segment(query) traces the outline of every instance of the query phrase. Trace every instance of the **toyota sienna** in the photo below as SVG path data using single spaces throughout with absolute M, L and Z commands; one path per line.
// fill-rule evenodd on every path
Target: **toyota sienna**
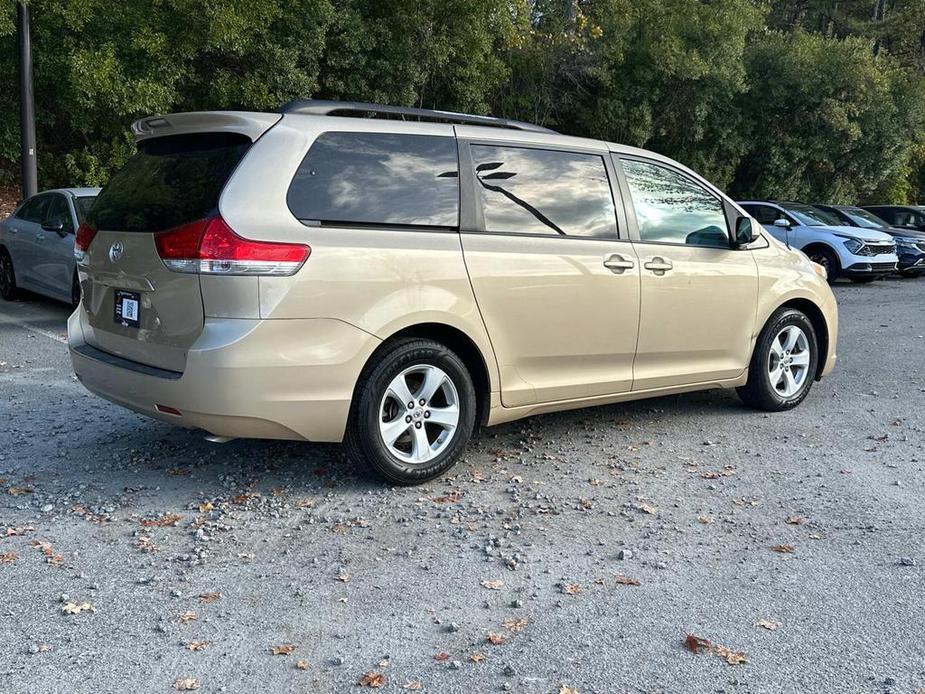
M 476 429 L 535 414 L 710 388 L 735 388 L 747 405 L 771 412 L 795 407 L 836 363 L 837 307 L 823 268 L 779 242 L 717 188 L 677 162 L 641 149 L 562 135 L 531 124 L 479 116 L 346 102 L 294 101 L 274 113 L 226 112 L 183 113 L 145 118 L 133 124 L 138 151 L 104 188 L 75 239 L 82 301 L 69 320 L 69 344 L 75 372 L 87 389 L 130 410 L 223 439 L 237 437 L 344 442 L 351 459 L 367 462 L 391 483 L 408 485 L 432 479 L 452 467 Z

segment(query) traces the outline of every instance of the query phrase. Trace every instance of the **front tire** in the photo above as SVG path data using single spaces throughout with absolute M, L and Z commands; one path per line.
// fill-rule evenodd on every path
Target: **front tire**
M 751 407 L 767 411 L 780 411 L 794 408 L 805 399 L 811 388 L 818 368 L 818 342 L 812 323 L 805 314 L 795 309 L 780 308 L 771 316 L 758 338 L 750 364 L 747 384 L 737 389 L 740 398 Z
M 476 396 L 471 376 L 461 359 L 445 346 L 435 341 L 417 338 L 404 338 L 386 346 L 361 375 L 351 411 L 345 442 L 348 456 L 356 463 L 365 463 L 388 482 L 402 486 L 417 485 L 443 475 L 456 464 L 473 432 L 476 414 Z
M 16 283 L 15 272 L 11 257 L 5 248 L 0 248 L 0 296 L 7 301 L 13 301 L 18 297 L 19 291 Z

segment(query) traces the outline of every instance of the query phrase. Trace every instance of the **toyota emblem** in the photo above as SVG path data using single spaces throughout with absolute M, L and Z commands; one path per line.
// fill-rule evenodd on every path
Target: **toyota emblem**
M 122 242 L 117 241 L 110 246 L 109 253 L 109 257 L 110 261 L 114 263 L 119 261 L 123 255 L 124 249 Z

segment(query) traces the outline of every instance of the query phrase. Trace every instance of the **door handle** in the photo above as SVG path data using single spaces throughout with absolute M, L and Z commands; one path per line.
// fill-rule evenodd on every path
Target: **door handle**
M 651 270 L 655 275 L 660 276 L 673 269 L 673 265 L 670 260 L 659 257 L 655 257 L 644 264 L 645 269 Z
M 37 241 L 44 241 L 45 239 L 45 235 L 43 234 L 39 234 L 35 237 Z
M 604 267 L 608 268 L 615 274 L 621 274 L 626 270 L 634 268 L 634 262 L 619 254 L 611 254 L 604 259 L 603 263 Z

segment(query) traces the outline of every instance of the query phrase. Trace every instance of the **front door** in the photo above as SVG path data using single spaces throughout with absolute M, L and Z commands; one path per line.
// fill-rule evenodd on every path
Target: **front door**
M 631 225 L 636 231 L 634 243 L 641 265 L 640 333 L 634 368 L 634 391 L 710 382 L 738 377 L 747 368 L 756 319 L 758 280 L 757 266 L 751 251 L 731 248 L 728 219 L 721 199 L 692 177 L 665 164 L 643 159 L 621 158 L 621 162 L 632 205 L 627 204 Z
M 474 217 L 463 221 L 461 238 L 469 277 L 499 365 L 503 406 L 511 407 L 628 392 L 632 387 L 632 367 L 638 330 L 640 269 L 631 243 L 618 237 L 618 210 L 611 191 L 612 166 L 603 152 L 578 152 L 485 142 L 460 143 L 463 200 L 471 199 Z

